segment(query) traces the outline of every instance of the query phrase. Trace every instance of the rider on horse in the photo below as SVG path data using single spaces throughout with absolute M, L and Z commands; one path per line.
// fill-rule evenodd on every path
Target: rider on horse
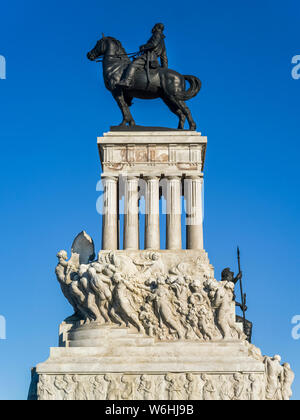
M 166 68 L 168 67 L 168 61 L 167 57 L 165 44 L 164 40 L 165 36 L 163 33 L 164 29 L 164 25 L 161 23 L 157 23 L 152 30 L 152 35 L 146 44 L 140 47 L 140 51 L 141 55 L 134 60 L 129 66 L 126 72 L 124 79 L 119 82 L 119 86 L 125 87 L 129 87 L 132 83 L 135 73 L 138 69 L 143 70 L 147 65 L 147 69 L 149 72 L 149 67 L 154 68 L 159 67 L 158 58 L 160 58 L 161 63 L 161 67 Z

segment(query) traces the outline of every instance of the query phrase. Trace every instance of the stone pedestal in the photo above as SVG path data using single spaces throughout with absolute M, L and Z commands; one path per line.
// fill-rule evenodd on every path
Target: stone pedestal
M 216 281 L 214 270 L 203 247 L 203 172 L 207 139 L 197 132 L 181 131 L 116 131 L 107 133 L 98 140 L 104 186 L 104 202 L 102 248 L 96 259 L 93 240 L 84 231 L 77 236 L 72 246 L 72 254 L 69 260 L 66 251 L 59 251 L 56 275 L 64 295 L 76 312 L 60 326 L 59 347 L 51 348 L 49 360 L 37 366 L 33 373 L 29 399 L 52 400 L 152 400 L 267 400 L 290 399 L 293 374 L 288 364 L 281 365 L 279 356 L 263 357 L 259 349 L 248 342 L 241 323 L 236 322 L 234 283 L 229 280 Z M 161 223 L 158 205 L 162 196 L 166 204 L 166 250 L 160 249 Z M 139 207 L 141 198 L 145 198 L 145 250 L 140 250 Z M 124 199 L 124 232 L 119 232 L 119 202 Z M 182 226 L 182 196 L 185 200 L 186 216 L 185 233 Z M 182 249 L 182 232 L 187 238 L 187 249 Z M 124 239 L 121 250 L 119 240 L 122 234 Z

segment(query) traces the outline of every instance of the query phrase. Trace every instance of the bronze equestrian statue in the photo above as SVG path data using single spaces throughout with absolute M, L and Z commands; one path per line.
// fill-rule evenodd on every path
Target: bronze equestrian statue
M 103 35 L 96 45 L 87 55 L 89 60 L 94 61 L 102 56 L 103 68 L 103 75 L 106 88 L 110 90 L 121 110 L 123 116 L 123 120 L 120 126 L 123 127 L 129 126 L 134 128 L 135 124 L 129 108 L 132 104 L 132 100 L 134 97 L 142 99 L 152 99 L 161 98 L 173 113 L 179 117 L 179 122 L 178 129 L 184 129 L 185 120 L 188 120 L 190 130 L 196 130 L 196 125 L 189 109 L 185 103 L 185 101 L 196 96 L 201 88 L 201 82 L 197 77 L 189 75 L 182 75 L 175 71 L 168 68 L 168 62 L 167 58 L 163 31 L 165 27 L 160 23 L 155 25 L 152 31 L 152 35 L 148 42 L 140 47 L 139 56 L 132 62 L 119 41 L 112 37 Z M 186 80 L 190 85 L 186 91 Z M 160 57 L 161 66 L 157 63 Z

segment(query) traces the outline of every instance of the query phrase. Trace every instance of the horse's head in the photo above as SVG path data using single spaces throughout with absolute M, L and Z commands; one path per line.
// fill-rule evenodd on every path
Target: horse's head
M 92 50 L 87 53 L 87 58 L 92 61 L 93 61 L 100 57 L 104 55 L 107 47 L 106 45 L 105 38 L 103 35 L 102 39 L 98 40 L 95 46 Z
M 126 52 L 122 46 L 122 44 L 116 39 L 112 37 L 108 36 L 107 37 L 103 35 L 101 39 L 97 42 L 95 46 L 91 51 L 87 53 L 87 58 L 92 61 L 93 61 L 102 56 L 109 55 L 110 57 L 114 57 L 113 56 L 122 58 L 124 60 L 128 60 Z

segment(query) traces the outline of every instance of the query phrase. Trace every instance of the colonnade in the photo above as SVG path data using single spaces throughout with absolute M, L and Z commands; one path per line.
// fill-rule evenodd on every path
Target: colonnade
M 202 202 L 202 176 L 188 176 L 184 180 L 179 176 L 169 176 L 164 178 L 166 205 L 166 250 L 177 250 L 182 249 L 182 211 L 181 207 L 183 191 L 186 203 L 186 227 L 187 249 L 203 249 L 203 225 Z M 104 202 L 102 244 L 102 250 L 115 250 L 119 248 L 119 237 L 121 233 L 119 227 L 119 198 L 118 177 L 103 177 L 104 191 Z M 129 176 L 124 179 L 124 213 L 123 246 L 124 250 L 140 250 L 139 235 L 139 186 L 140 178 L 136 176 Z M 145 222 L 144 249 L 160 249 L 160 214 L 159 205 L 161 176 L 148 176 L 143 178 L 145 182 Z

